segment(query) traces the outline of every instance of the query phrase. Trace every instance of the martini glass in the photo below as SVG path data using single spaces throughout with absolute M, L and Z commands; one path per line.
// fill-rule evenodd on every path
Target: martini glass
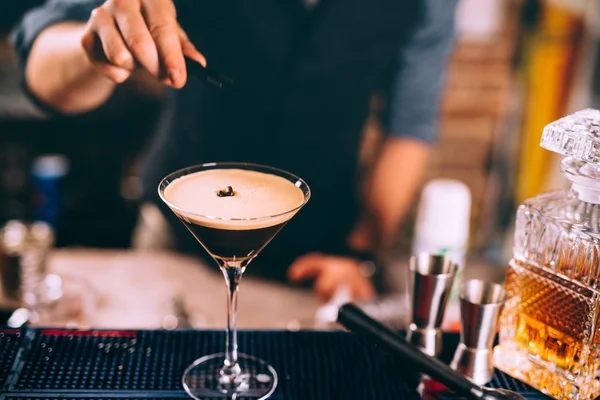
M 224 275 L 227 291 L 227 326 L 224 352 L 201 357 L 187 368 L 182 379 L 186 392 L 195 399 L 224 398 L 267 399 L 274 391 L 278 380 L 276 371 L 268 363 L 253 356 L 238 353 L 236 324 L 238 289 L 242 275 L 249 264 L 283 227 L 309 200 L 311 193 L 307 184 L 297 176 L 276 168 L 246 163 L 210 163 L 186 168 L 172 173 L 163 179 L 159 186 L 159 195 L 216 262 Z

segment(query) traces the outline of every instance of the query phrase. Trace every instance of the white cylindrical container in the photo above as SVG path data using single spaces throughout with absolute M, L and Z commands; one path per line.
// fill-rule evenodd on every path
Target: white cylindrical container
M 445 316 L 444 326 L 453 328 L 460 323 L 460 318 L 458 302 L 458 292 L 464 268 L 470 228 L 471 201 L 471 194 L 469 188 L 460 181 L 448 179 L 436 179 L 427 183 L 422 192 L 419 204 L 412 249 L 414 255 L 423 252 L 438 255 L 443 255 L 449 258 L 459 266 Z

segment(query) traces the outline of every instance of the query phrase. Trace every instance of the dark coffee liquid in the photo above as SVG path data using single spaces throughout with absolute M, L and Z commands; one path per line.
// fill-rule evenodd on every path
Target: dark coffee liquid
M 255 256 L 281 229 L 287 221 L 282 223 L 262 228 L 242 230 L 213 228 L 183 221 L 186 226 L 190 231 L 209 253 L 216 257 L 228 260 L 236 259 L 243 260 Z

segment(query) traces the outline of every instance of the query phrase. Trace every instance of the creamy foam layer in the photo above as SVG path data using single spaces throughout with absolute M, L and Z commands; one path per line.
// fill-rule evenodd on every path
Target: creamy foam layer
M 300 206 L 304 200 L 304 195 L 301 189 L 286 179 L 275 175 L 256 171 L 237 169 L 214 169 L 194 173 L 178 178 L 169 184 L 164 191 L 164 197 L 172 205 L 179 209 L 174 211 L 183 218 L 203 226 L 225 229 L 245 230 L 262 228 L 272 226 L 286 221 L 295 214 L 291 213 L 275 218 L 264 218 L 288 212 Z M 217 192 L 229 186 L 233 188 L 234 196 L 224 197 L 218 197 Z M 258 220 L 226 220 L 229 219 L 248 219 L 250 218 L 262 218 Z M 221 219 L 207 218 L 201 216 L 209 216 Z

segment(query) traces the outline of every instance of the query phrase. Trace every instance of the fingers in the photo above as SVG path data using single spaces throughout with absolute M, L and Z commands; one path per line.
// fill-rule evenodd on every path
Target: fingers
M 350 258 L 330 256 L 318 253 L 313 253 L 297 258 L 288 270 L 288 276 L 290 280 L 295 281 L 314 279 L 313 287 L 316 294 L 325 301 L 329 301 L 337 292 L 341 287 L 348 287 L 352 300 L 370 300 L 375 296 L 376 292 L 374 287 L 369 279 L 360 273 L 359 262 Z
M 337 277 L 331 274 L 321 274 L 317 279 L 314 284 L 314 291 L 319 297 L 325 301 L 329 301 L 335 294 L 338 287 L 341 287 L 347 283 L 343 282 L 340 282 Z
M 181 43 L 182 48 L 184 55 L 194 60 L 200 64 L 205 67 L 207 66 L 207 62 L 205 56 L 201 53 L 200 53 L 189 39 L 187 35 L 180 26 L 179 28 L 179 35 Z
M 288 278 L 292 281 L 296 282 L 312 278 L 319 274 L 324 267 L 324 263 L 321 262 L 323 256 L 317 253 L 311 253 L 297 258 L 292 264 L 288 270 Z
M 150 33 L 149 29 L 141 12 L 139 2 L 130 0 L 128 1 L 114 1 L 107 3 L 113 17 L 127 47 L 137 62 L 153 76 L 159 79 L 164 78 L 161 74 L 160 61 L 154 40 Z
M 104 54 L 109 62 L 116 66 L 130 70 L 134 69 L 136 65 L 133 57 L 126 45 L 111 15 L 104 8 L 99 8 L 94 11 L 92 18 L 93 24 L 96 34 L 101 41 Z
M 205 66 L 207 60 L 192 44 L 177 22 L 175 7 L 172 0 L 107 0 L 103 5 L 94 10 L 88 23 L 88 28 L 81 41 L 83 47 L 90 61 L 110 78 L 118 82 L 125 80 L 135 68 L 141 67 L 165 84 L 180 88 L 186 83 L 186 74 L 184 54 Z
M 161 62 L 162 71 L 175 87 L 180 87 L 185 84 L 186 78 L 185 62 L 180 37 L 179 26 L 176 19 L 175 8 L 171 0 L 153 0 L 149 1 L 144 1 L 143 11 L 150 34 L 154 40 L 159 58 Z
M 99 37 L 93 31 L 88 31 L 81 37 L 81 44 L 88 58 L 93 65 L 108 78 L 117 83 L 121 83 L 128 79 L 132 72 L 127 68 L 119 67 L 110 63 L 104 52 L 103 45 Z

